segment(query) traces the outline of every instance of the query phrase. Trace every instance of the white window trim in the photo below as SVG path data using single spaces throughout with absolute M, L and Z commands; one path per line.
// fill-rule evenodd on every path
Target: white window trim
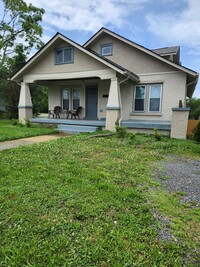
M 109 44 L 102 44 L 101 47 L 101 56 L 111 56 L 113 52 L 113 47 L 111 43 L 107 43 Z M 110 53 L 103 53 L 103 48 L 105 48 L 106 47 L 110 47 Z
M 133 105 L 133 110 L 132 112 L 134 113 L 147 115 L 152 114 L 160 114 L 162 111 L 162 105 L 163 87 L 163 83 L 149 83 L 147 84 L 138 84 L 134 86 L 134 90 Z M 151 86 L 157 84 L 161 85 L 160 95 L 159 110 L 160 111 L 149 111 L 150 105 L 150 94 Z M 144 105 L 144 111 L 139 111 L 135 110 L 135 105 L 136 87 L 139 86 L 144 86 L 145 88 Z
M 144 113 L 145 112 L 146 100 L 147 90 L 147 86 L 144 84 L 139 84 L 141 85 L 136 85 L 134 88 L 134 95 L 133 108 L 133 112 L 140 113 Z M 144 110 L 142 111 L 135 110 L 135 106 L 136 94 L 136 87 L 138 86 L 144 86 L 145 87 L 144 102 Z
M 161 104 L 162 100 L 161 102 L 162 96 L 162 91 L 163 85 L 160 83 L 151 83 L 150 85 L 149 83 L 149 87 L 148 102 L 148 112 L 152 113 L 156 113 L 161 112 Z M 156 85 L 157 84 L 161 85 L 160 94 L 159 109 L 158 111 L 150 111 L 150 97 L 151 93 L 152 85 Z
M 62 105 L 62 109 L 63 107 L 63 99 L 64 101 L 63 96 L 63 92 L 64 90 L 68 90 L 69 92 L 69 110 L 72 110 L 74 108 L 73 105 L 73 90 L 77 90 L 78 89 L 80 93 L 80 97 L 79 101 L 81 102 L 81 92 L 80 87 L 63 87 L 61 91 L 62 95 L 61 93 L 62 99 L 61 98 L 62 103 L 61 101 Z
M 59 47 L 55 48 L 54 55 L 54 64 L 56 65 L 67 64 L 74 63 L 74 50 L 72 46 L 67 46 L 63 47 Z M 72 60 L 66 61 L 64 61 L 64 50 L 71 50 Z M 56 50 L 57 51 L 58 51 L 61 50 L 62 52 L 62 62 L 57 62 Z

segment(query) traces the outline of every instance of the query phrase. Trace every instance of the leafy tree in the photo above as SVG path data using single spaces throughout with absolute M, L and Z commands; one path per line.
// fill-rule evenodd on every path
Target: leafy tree
M 187 103 L 187 107 L 191 108 L 190 109 L 189 118 L 199 119 L 200 115 L 200 99 L 196 98 L 192 98 L 188 100 Z
M 3 15 L 0 21 L 0 97 L 4 100 L 6 109 L 7 117 L 12 118 L 17 117 L 18 112 L 17 108 L 19 99 L 20 86 L 16 83 L 8 80 L 11 74 L 18 70 L 19 68 L 23 66 L 31 49 L 34 48 L 38 49 L 42 44 L 40 37 L 42 36 L 42 28 L 40 24 L 42 20 L 42 15 L 44 14 L 44 10 L 36 7 L 31 4 L 27 5 L 23 0 L 0 0 L 4 3 Z
M 32 99 L 33 109 L 33 113 L 36 117 L 39 113 L 43 112 L 46 113 L 48 112 L 48 89 L 46 87 L 42 86 L 34 85 L 33 83 L 30 88 Z
M 33 47 L 38 48 L 41 46 L 41 42 L 40 38 L 42 35 L 42 28 L 40 24 L 39 24 L 42 20 L 42 16 L 44 13 L 44 9 L 37 8 L 31 4 L 27 5 L 23 0 L 2 0 L 4 7 L 3 14 L 2 18 L 0 22 L 0 67 L 4 66 L 7 62 L 7 58 L 14 54 L 18 52 L 19 48 L 23 54 L 27 55 Z M 16 42 L 20 39 L 20 43 Z

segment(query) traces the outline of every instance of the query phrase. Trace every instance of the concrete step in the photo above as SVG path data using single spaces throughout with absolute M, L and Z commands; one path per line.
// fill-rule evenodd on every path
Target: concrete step
M 69 125 L 59 124 L 58 126 L 58 130 L 62 132 L 70 133 L 74 133 L 89 132 L 96 132 L 99 128 L 100 127 L 91 126 L 75 125 Z

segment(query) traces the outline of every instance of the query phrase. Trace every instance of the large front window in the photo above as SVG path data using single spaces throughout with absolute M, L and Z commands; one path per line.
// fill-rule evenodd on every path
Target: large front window
M 76 88 L 66 88 L 62 90 L 62 103 L 63 109 L 76 110 L 80 105 L 80 89 Z
M 136 112 L 160 112 L 161 110 L 161 100 L 162 88 L 162 84 L 146 84 L 144 85 L 136 85 L 134 91 L 134 98 L 133 111 Z

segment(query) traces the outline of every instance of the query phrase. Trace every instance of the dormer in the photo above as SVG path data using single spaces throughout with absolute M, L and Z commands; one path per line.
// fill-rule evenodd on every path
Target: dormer
M 174 46 L 172 47 L 168 47 L 156 49 L 153 49 L 152 51 L 160 56 L 177 64 L 180 64 L 180 47 L 178 46 Z

